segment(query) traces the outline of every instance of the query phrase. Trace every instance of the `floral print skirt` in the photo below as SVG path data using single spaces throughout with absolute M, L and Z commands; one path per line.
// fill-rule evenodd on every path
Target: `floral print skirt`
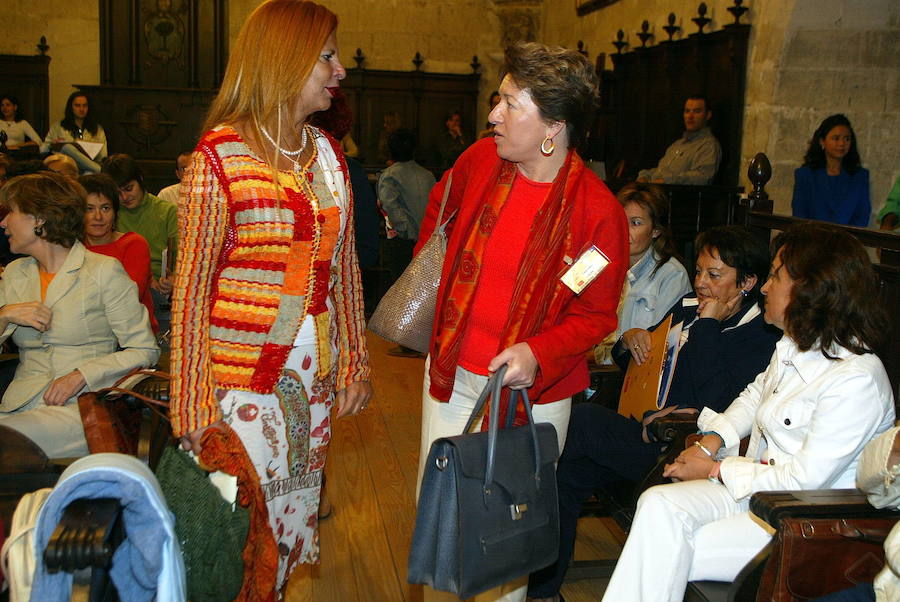
M 333 371 L 323 378 L 317 378 L 317 357 L 315 344 L 294 347 L 290 353 L 283 374 L 271 395 L 229 390 L 220 401 L 225 420 L 241 439 L 257 471 L 268 508 L 269 519 L 279 553 L 277 588 L 281 588 L 287 581 L 293 568 L 299 563 L 317 563 L 319 558 L 318 521 L 317 515 L 327 448 L 331 437 L 330 412 L 333 401 L 335 376 Z

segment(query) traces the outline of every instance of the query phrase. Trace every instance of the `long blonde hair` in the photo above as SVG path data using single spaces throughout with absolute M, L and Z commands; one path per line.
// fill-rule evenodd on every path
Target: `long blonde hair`
M 202 130 L 207 131 L 219 124 L 245 122 L 251 129 L 257 140 L 261 140 L 261 127 L 274 132 L 279 145 L 282 129 L 300 124 L 287 123 L 283 125 L 282 107 L 297 98 L 306 82 L 327 39 L 337 27 L 337 16 L 328 9 L 313 2 L 298 0 L 270 0 L 257 7 L 244 24 L 233 47 L 219 93 L 211 105 Z M 289 107 L 287 118 L 291 120 L 293 107 Z

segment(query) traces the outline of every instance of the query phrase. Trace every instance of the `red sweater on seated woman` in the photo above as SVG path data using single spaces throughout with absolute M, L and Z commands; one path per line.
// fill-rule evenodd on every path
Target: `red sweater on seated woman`
M 93 174 L 80 177 L 79 181 L 87 192 L 87 210 L 85 214 L 85 246 L 91 251 L 118 259 L 131 279 L 135 282 L 138 288 L 138 298 L 148 311 L 151 327 L 155 335 L 159 333 L 159 325 L 154 315 L 154 308 L 150 288 L 151 274 L 149 244 L 142 236 L 133 232 L 124 233 L 114 230 L 119 203 L 118 188 L 112 178 L 104 174 Z

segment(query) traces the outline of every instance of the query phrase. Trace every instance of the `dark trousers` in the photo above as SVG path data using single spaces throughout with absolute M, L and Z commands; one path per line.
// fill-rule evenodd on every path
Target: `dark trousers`
M 875 602 L 876 598 L 872 583 L 860 583 L 853 587 L 818 598 L 813 602 Z
M 638 482 L 655 465 L 662 446 L 658 443 L 644 443 L 641 437 L 641 425 L 635 420 L 623 417 L 611 409 L 592 403 L 584 403 L 573 406 L 565 447 L 557 467 L 560 522 L 560 537 L 559 554 L 556 563 L 531 574 L 529 579 L 528 596 L 537 598 L 552 597 L 558 593 L 573 554 L 577 524 L 583 503 L 601 486 L 624 480 Z
M 385 266 L 388 271 L 391 285 L 397 280 L 412 260 L 414 246 L 416 241 L 396 237 L 384 240 L 384 256 Z

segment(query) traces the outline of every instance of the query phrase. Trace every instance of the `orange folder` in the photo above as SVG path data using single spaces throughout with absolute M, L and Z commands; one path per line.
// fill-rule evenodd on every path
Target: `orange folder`
M 668 335 L 672 325 L 672 314 L 654 330 L 650 332 L 651 350 L 649 359 L 640 365 L 632 359 L 626 373 L 619 401 L 618 413 L 626 417 L 633 417 L 640 421 L 647 410 L 657 411 L 663 364 L 666 356 Z

